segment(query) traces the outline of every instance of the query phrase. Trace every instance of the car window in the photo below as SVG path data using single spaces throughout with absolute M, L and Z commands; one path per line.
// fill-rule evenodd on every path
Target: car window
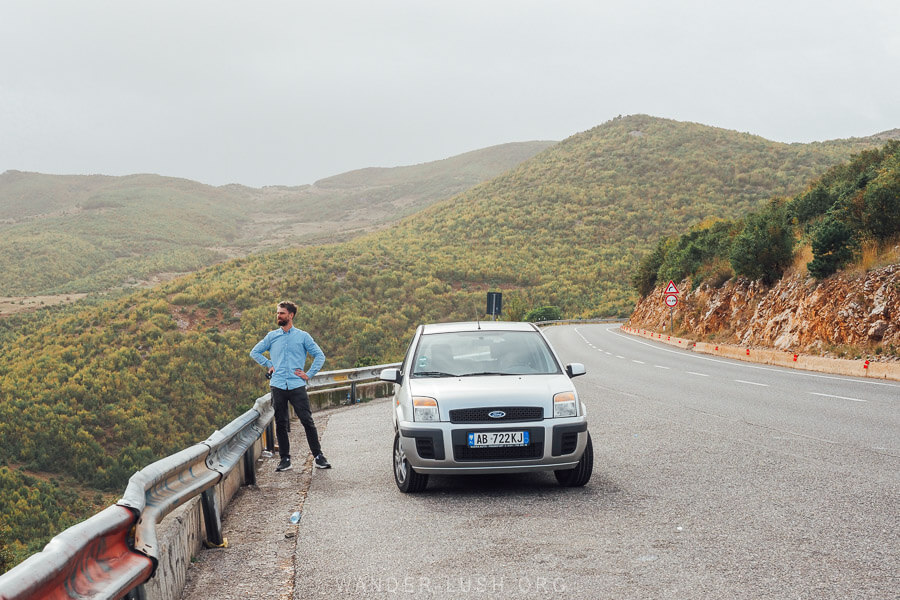
M 542 336 L 538 332 L 520 331 L 475 331 L 471 332 L 446 332 L 422 335 L 414 359 L 413 377 L 433 377 L 499 375 L 554 374 L 562 372 Z

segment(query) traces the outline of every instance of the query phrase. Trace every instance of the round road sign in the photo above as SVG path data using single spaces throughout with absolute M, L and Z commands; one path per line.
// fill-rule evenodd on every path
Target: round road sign
M 671 295 L 666 295 L 665 300 L 665 304 L 670 307 L 675 307 L 677 304 L 677 296 L 673 295 L 669 294 Z

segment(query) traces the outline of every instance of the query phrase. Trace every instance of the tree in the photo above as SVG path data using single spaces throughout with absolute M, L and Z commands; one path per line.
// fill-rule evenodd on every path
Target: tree
M 864 234 L 881 242 L 890 240 L 900 232 L 900 146 L 898 146 L 898 152 L 884 161 L 882 170 L 879 174 L 868 186 L 863 195 L 863 207 L 861 213 L 861 227 Z
M 807 265 L 810 275 L 818 279 L 828 277 L 850 261 L 858 244 L 854 239 L 850 228 L 831 214 L 814 230 L 811 244 L 814 257 Z
M 743 230 L 735 239 L 728 257 L 735 274 L 742 275 L 769 285 L 780 279 L 792 260 L 794 243 L 794 234 L 787 215 L 784 204 L 774 200 L 764 211 L 749 215 Z
M 792 200 L 788 209 L 791 217 L 797 219 L 798 224 L 806 223 L 826 213 L 834 203 L 834 198 L 830 195 L 826 186 L 821 182 L 805 193 L 799 195 Z

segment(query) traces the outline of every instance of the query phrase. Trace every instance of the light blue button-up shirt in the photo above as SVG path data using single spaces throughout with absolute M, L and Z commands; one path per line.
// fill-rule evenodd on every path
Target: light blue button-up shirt
M 303 369 L 308 355 L 313 356 L 313 361 L 306 373 L 310 378 L 318 373 L 325 361 L 325 354 L 308 333 L 292 326 L 287 332 L 280 328 L 271 331 L 251 350 L 250 355 L 256 362 L 268 368 L 275 367 L 269 385 L 282 389 L 294 389 L 305 386 L 306 382 L 293 372 L 297 369 Z M 268 351 L 271 359 L 267 359 L 262 353 Z

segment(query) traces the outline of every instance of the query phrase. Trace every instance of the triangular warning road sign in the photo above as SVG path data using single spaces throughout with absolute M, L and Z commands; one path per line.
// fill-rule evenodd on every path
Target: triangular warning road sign
M 675 284 L 674 285 L 674 281 L 670 280 L 664 292 L 664 294 L 668 295 L 671 294 L 678 294 L 680 293 Z

